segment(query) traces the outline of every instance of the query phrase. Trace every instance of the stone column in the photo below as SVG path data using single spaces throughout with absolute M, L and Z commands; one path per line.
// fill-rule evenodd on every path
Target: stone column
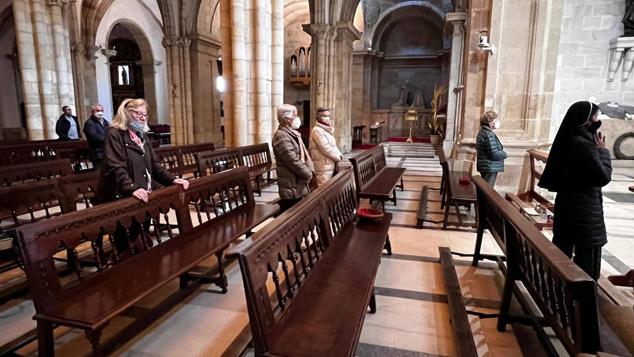
M 53 139 L 57 137 L 55 133 L 55 121 L 60 114 L 62 105 L 75 106 L 75 100 L 70 63 L 70 47 L 67 28 L 64 24 L 62 13 L 62 8 L 68 4 L 68 0 L 25 0 L 23 1 L 14 1 L 13 7 L 18 51 L 20 59 L 20 72 L 22 80 L 22 88 L 27 118 L 27 132 L 30 140 Z
M 352 134 L 352 94 L 353 86 L 352 82 L 353 42 L 360 38 L 360 33 L 353 26 L 351 22 L 337 24 L 337 35 L 335 41 L 335 61 L 333 61 L 335 68 L 335 77 L 333 81 L 334 86 L 333 90 L 334 100 L 335 135 L 339 148 L 345 153 L 351 152 Z
M 271 31 L 272 35 L 271 46 L 271 81 L 271 121 L 272 133 L 274 133 L 278 126 L 276 115 L 276 107 L 283 103 L 284 79 L 284 8 L 284 0 L 272 0 L 272 25 Z
M 339 146 L 343 152 L 349 152 L 351 148 L 351 106 L 352 84 L 352 42 L 360 38 L 360 34 L 353 26 L 351 22 L 342 22 L 335 26 L 324 24 L 312 24 L 304 26 L 304 30 L 311 35 L 311 116 L 314 116 L 317 107 L 325 106 L 330 108 L 335 121 L 335 135 Z
M 195 142 L 213 142 L 217 147 L 222 147 L 222 139 L 220 129 L 220 119 L 219 96 L 216 87 L 216 78 L 218 75 L 216 61 L 219 56 L 220 44 L 212 39 L 198 35 L 193 39 L 191 47 L 192 67 L 195 74 L 191 81 L 192 92 L 197 94 L 192 98 L 193 110 L 193 118 L 194 136 Z
M 253 44 L 255 56 L 255 103 L 256 107 L 254 111 L 256 122 L 254 123 L 255 129 L 254 137 L 255 143 L 260 143 L 269 141 L 271 137 L 271 94 L 269 85 L 271 78 L 271 20 L 270 7 L 267 15 L 266 2 L 258 0 L 253 0 L 254 12 L 254 25 Z
M 452 12 L 446 14 L 446 22 L 451 23 L 453 30 L 451 48 L 450 69 L 448 91 L 447 116 L 447 120 L 445 138 L 445 142 L 456 142 L 458 139 L 459 127 L 461 110 L 460 106 L 463 86 L 462 79 L 464 39 L 465 33 L 464 25 L 466 18 L 466 13 L 462 12 Z
M 172 143 L 178 145 L 189 144 L 194 142 L 193 128 L 193 118 L 191 98 L 191 73 L 190 50 L 191 40 L 186 37 L 170 37 L 163 38 L 163 45 L 166 49 L 166 53 L 168 69 L 168 94 L 170 106 L 170 118 L 172 137 Z
M 311 35 L 311 56 L 310 60 L 311 70 L 311 86 L 310 90 L 311 112 L 311 117 L 313 117 L 317 107 L 323 106 L 327 106 L 334 110 L 334 103 L 330 92 L 332 87 L 331 85 L 334 79 L 334 73 L 332 73 L 330 64 L 333 60 L 331 53 L 332 39 L 336 30 L 333 26 L 326 24 L 312 24 L 308 25 L 303 25 L 304 31 Z

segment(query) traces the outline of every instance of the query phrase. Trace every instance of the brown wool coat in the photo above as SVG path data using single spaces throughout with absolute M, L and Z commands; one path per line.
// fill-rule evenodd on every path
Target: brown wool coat
M 170 172 L 163 168 L 157 160 L 152 149 L 151 141 L 147 134 L 143 133 L 144 147 L 144 153 L 130 137 L 128 131 L 121 130 L 111 126 L 107 131 L 104 146 L 104 157 L 97 194 L 97 202 L 101 203 L 115 200 L 119 198 L 128 197 L 138 188 L 147 188 L 146 168 L 152 178 L 152 189 L 157 188 L 156 182 L 165 186 L 170 185 L 175 178 Z

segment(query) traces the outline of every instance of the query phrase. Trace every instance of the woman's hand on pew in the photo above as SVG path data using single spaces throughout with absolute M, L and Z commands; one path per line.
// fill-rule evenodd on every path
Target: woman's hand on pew
M 146 189 L 139 188 L 132 193 L 132 196 L 146 203 L 148 202 L 148 191 L 144 190 Z
M 176 184 L 182 186 L 183 189 L 186 190 L 188 189 L 189 185 L 189 181 L 184 179 L 178 178 L 172 181 L 173 184 Z

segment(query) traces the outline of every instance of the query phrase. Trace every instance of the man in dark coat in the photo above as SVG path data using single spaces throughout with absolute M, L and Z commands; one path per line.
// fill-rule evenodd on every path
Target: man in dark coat
M 64 141 L 77 140 L 81 139 L 81 132 L 79 122 L 76 116 L 72 115 L 72 109 L 68 106 L 63 106 L 62 109 L 63 113 L 58 119 L 56 123 L 56 132 L 59 138 L 59 140 Z
M 104 142 L 107 130 L 110 124 L 104 117 L 104 110 L 102 104 L 96 103 L 91 106 L 91 115 L 84 125 L 84 132 L 89 145 L 93 164 L 96 167 L 100 166 L 103 160 L 104 154 Z
M 504 160 L 508 157 L 499 139 L 494 131 L 500 128 L 500 122 L 497 117 L 497 113 L 493 111 L 487 111 L 481 118 L 481 126 L 476 140 L 477 154 L 477 170 L 480 174 L 491 186 L 495 185 L 496 180 L 498 173 L 504 171 Z
M 574 262 L 596 280 L 600 276 L 601 247 L 607 243 L 607 237 L 603 214 L 602 187 L 610 183 L 612 170 L 609 151 L 605 148 L 605 137 L 597 130 L 602 123 L 597 119 L 599 106 L 587 101 L 573 103 L 569 109 L 559 129 L 550 152 L 548 160 L 540 181 L 539 186 L 557 193 L 554 210 L 553 243 L 563 251 L 567 256 L 572 257 L 574 250 Z

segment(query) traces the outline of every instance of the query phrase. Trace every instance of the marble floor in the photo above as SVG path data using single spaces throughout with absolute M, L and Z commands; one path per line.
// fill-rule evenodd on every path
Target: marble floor
M 384 255 L 376 278 L 377 314 L 366 316 L 357 352 L 357 356 L 453 356 L 455 343 L 451 328 L 445 288 L 438 258 L 438 247 L 446 246 L 457 252 L 472 253 L 476 234 L 473 229 L 453 227 L 443 231 L 439 223 L 425 222 L 423 230 L 415 229 L 421 187 L 438 188 L 441 174 L 436 158 L 404 158 L 388 157 L 388 165 L 406 167 L 404 192 L 397 191 L 398 205 L 386 204 L 386 209 L 394 214 L 390 235 L 394 255 Z M 228 294 L 219 294 L 217 287 L 206 285 L 197 286 L 184 294 L 179 292 L 177 280 L 137 304 L 112 321 L 105 330 L 102 339 L 123 334 L 129 338 L 117 345 L 112 356 L 231 356 L 248 333 L 248 317 L 240 271 L 236 263 L 232 262 L 227 269 L 229 284 Z M 631 218 L 634 211 L 634 203 L 608 197 L 610 193 L 618 193 L 630 176 L 620 173 L 606 191 L 606 219 L 611 240 L 604 252 L 604 273 L 619 272 L 634 265 L 633 245 L 634 225 Z M 495 264 L 484 262 L 473 268 L 467 258 L 453 257 L 467 309 L 487 313 L 495 313 L 500 305 L 503 277 Z M 479 356 L 507 356 L 540 355 L 540 347 L 528 329 L 509 326 L 504 333 L 495 329 L 496 320 L 469 316 Z M 0 307 L 0 346 L 34 329 L 32 304 L 27 298 L 12 300 Z M 91 351 L 82 330 L 58 328 L 55 333 L 55 348 L 58 356 L 83 356 Z M 166 300 L 173 302 L 162 316 L 143 329 L 134 326 L 136 320 Z M 442 220 L 438 191 L 430 190 L 427 220 L 434 221 Z M 269 202 L 277 198 L 277 188 L 273 185 L 264 189 L 262 196 L 255 199 L 260 202 Z M 36 356 L 37 344 L 32 342 L 16 350 L 15 356 Z M 487 236 L 483 244 L 483 253 L 501 254 L 494 241 Z M 462 210 L 463 219 L 473 220 L 473 212 Z M 216 263 L 213 258 L 203 264 L 212 268 Z M 0 276 L 0 284 L 7 284 L 7 278 Z M 449 221 L 458 221 L 454 211 Z M 254 355 L 248 349 L 246 355 Z

